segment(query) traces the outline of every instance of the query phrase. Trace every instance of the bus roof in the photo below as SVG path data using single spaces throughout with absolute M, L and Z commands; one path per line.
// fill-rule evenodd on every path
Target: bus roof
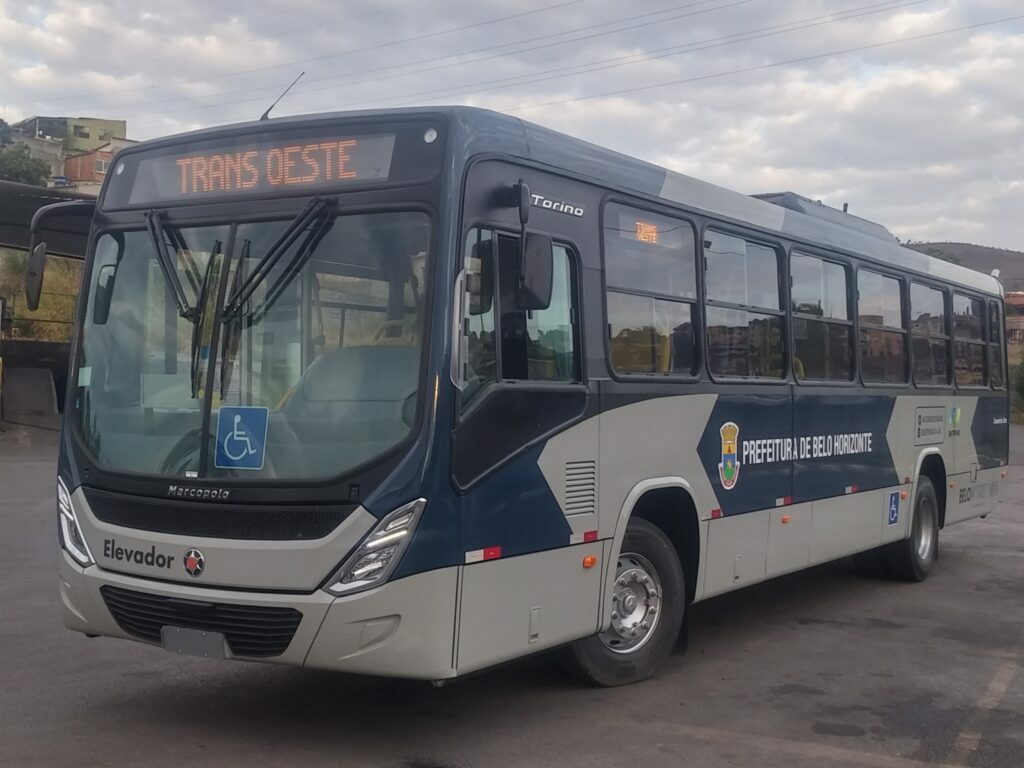
M 508 115 L 474 107 L 452 106 L 352 111 L 293 116 L 206 129 L 148 142 L 124 151 L 133 152 L 160 145 L 252 130 L 311 124 L 358 117 L 441 116 L 447 118 L 459 139 L 452 144 L 469 156 L 481 153 L 499 153 L 520 157 L 610 186 L 670 201 L 717 218 L 753 227 L 810 245 L 849 252 L 888 267 L 933 278 L 1002 297 L 1002 284 L 994 277 L 903 247 L 883 226 L 819 204 L 792 193 L 751 196 L 705 182 Z

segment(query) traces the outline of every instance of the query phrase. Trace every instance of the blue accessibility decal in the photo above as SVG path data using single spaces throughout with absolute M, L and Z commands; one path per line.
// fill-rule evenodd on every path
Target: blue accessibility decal
M 219 409 L 216 437 L 215 467 L 222 469 L 261 470 L 264 465 L 269 415 L 269 409 L 264 407 L 232 407 L 226 406 Z
M 888 525 L 891 526 L 898 524 L 899 516 L 899 510 L 900 492 L 892 492 L 889 494 L 888 507 Z

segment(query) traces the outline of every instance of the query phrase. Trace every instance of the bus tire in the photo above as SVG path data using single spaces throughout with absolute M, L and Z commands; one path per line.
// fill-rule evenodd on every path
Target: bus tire
M 629 522 L 616 565 L 611 625 L 604 632 L 579 640 L 564 650 L 563 663 L 570 673 L 587 682 L 602 686 L 615 686 L 635 683 L 649 678 L 670 655 L 678 639 L 684 616 L 686 600 L 685 577 L 676 550 L 666 534 L 658 527 L 646 520 L 637 518 Z
M 887 570 L 892 577 L 905 581 L 920 582 L 926 579 L 937 557 L 939 529 L 938 520 L 938 498 L 930 478 L 920 476 L 914 503 L 910 537 L 906 539 L 888 544 L 884 551 Z

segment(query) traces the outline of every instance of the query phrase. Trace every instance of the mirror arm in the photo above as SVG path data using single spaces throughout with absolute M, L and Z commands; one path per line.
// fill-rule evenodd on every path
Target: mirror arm
M 29 252 L 31 253 L 36 244 L 38 234 L 49 219 L 71 216 L 92 216 L 95 210 L 96 204 L 95 200 L 72 200 L 44 206 L 36 210 L 32 217 L 30 224 L 30 235 Z
M 524 286 L 524 280 L 526 261 L 526 245 L 527 223 L 529 218 L 530 194 L 529 187 L 522 178 L 513 187 L 514 198 L 517 206 L 520 220 L 519 259 L 518 276 L 517 281 L 520 291 Z

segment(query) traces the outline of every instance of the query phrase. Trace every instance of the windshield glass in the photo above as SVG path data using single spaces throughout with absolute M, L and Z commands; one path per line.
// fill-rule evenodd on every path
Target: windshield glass
M 163 227 L 171 258 L 193 313 L 187 318 L 180 314 L 148 231 L 106 233 L 99 238 L 90 280 L 77 375 L 76 423 L 85 445 L 96 461 L 109 469 L 179 477 L 321 478 L 339 475 L 393 448 L 410 434 L 416 414 L 424 315 L 425 275 L 430 229 L 427 214 L 412 211 L 337 216 L 333 211 L 312 221 L 262 276 L 237 311 L 223 312 L 234 291 L 243 286 L 291 222 L 287 220 L 192 228 Z M 211 407 L 203 440 L 205 404 Z

